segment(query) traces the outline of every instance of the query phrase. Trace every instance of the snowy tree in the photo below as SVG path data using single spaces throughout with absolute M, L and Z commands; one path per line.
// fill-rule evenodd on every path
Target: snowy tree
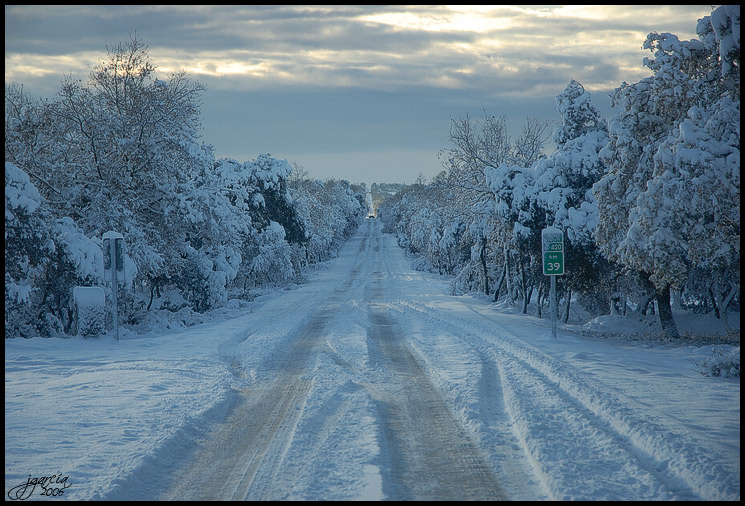
M 554 130 L 553 139 L 559 149 L 563 147 L 566 143 L 589 133 L 606 130 L 605 121 L 596 107 L 592 105 L 590 95 L 579 82 L 572 79 L 562 93 L 556 96 L 557 109 L 562 119 L 561 124 Z
M 492 217 L 496 198 L 487 179 L 489 174 L 503 165 L 530 165 L 543 157 L 543 149 L 546 140 L 545 133 L 548 123 L 535 118 L 527 118 L 521 134 L 515 142 L 509 134 L 506 118 L 489 115 L 484 108 L 482 118 L 474 121 L 468 116 L 452 122 L 450 136 L 452 147 L 444 152 L 449 182 L 455 189 L 451 203 L 465 214 L 465 222 L 476 249 L 470 260 L 481 266 L 480 283 L 487 295 L 490 290 L 489 280 L 493 273 L 490 266 L 495 260 L 504 265 L 509 272 L 510 256 L 516 249 L 511 227 L 505 227 Z M 522 264 L 526 257 L 518 253 L 517 266 L 521 273 L 525 272 Z M 527 277 L 520 274 L 521 281 Z
M 358 226 L 360 221 L 367 211 L 364 188 L 357 187 L 344 180 L 331 180 L 321 181 L 308 178 L 304 170 L 297 165 L 288 181 L 288 185 L 297 218 L 305 233 L 305 238 L 302 244 L 306 263 L 314 263 L 328 258 L 332 252 L 336 252 L 341 243 L 348 238 Z
M 513 143 L 512 152 L 512 159 L 515 164 L 526 167 L 532 166 L 536 162 L 541 159 L 546 157 L 545 150 L 545 146 L 548 139 L 546 132 L 552 121 L 532 116 L 527 116 L 524 123 L 520 134 Z
M 281 284 L 297 279 L 309 262 L 319 260 L 353 232 L 366 209 L 364 191 L 344 180 L 300 185 L 312 190 L 293 193 L 288 180 L 293 169 L 288 162 L 263 154 L 243 164 L 231 159 L 215 160 L 210 146 L 200 141 L 200 95 L 205 88 L 179 73 L 157 78 L 145 45 L 136 37 L 109 49 L 106 58 L 92 70 L 87 82 L 66 77 L 55 101 L 35 101 L 18 85 L 6 84 L 5 130 L 6 192 L 6 309 L 13 309 L 10 326 L 15 334 L 67 332 L 70 320 L 67 314 L 70 284 L 99 284 L 100 236 L 109 229 L 123 234 L 127 248 L 127 284 L 150 300 L 135 302 L 133 292 L 127 291 L 122 319 L 135 324 L 164 292 L 176 290 L 175 305 L 185 303 L 198 312 L 226 303 L 232 289 L 240 296 L 257 283 Z
M 561 117 L 561 122 L 554 132 L 557 150 L 549 156 L 535 163 L 532 168 L 533 187 L 524 198 L 536 200 L 534 205 L 538 213 L 545 213 L 548 224 L 565 232 L 565 257 L 566 273 L 562 280 L 567 289 L 566 298 L 568 304 L 572 290 L 584 292 L 594 289 L 603 284 L 603 280 L 611 267 L 597 248 L 592 236 L 597 223 L 597 205 L 591 190 L 593 186 L 603 175 L 605 169 L 598 154 L 609 141 L 605 121 L 591 102 L 590 96 L 578 81 L 572 80 L 562 93 L 556 96 L 557 109 Z
M 553 221 L 552 225 L 566 231 L 570 240 L 576 243 L 590 243 L 595 223 L 595 199 L 589 191 L 597 180 L 603 175 L 604 167 L 599 158 L 598 153 L 608 142 L 605 121 L 590 101 L 590 96 L 578 82 L 572 80 L 563 92 L 556 97 L 557 108 L 562 118 L 561 123 L 554 132 L 554 139 L 557 143 L 557 150 L 550 156 L 536 162 L 533 167 L 534 191 L 541 207 L 549 213 Z
M 300 267 L 292 250 L 292 244 L 302 244 L 305 240 L 305 233 L 287 184 L 287 179 L 292 169 L 288 162 L 276 159 L 267 154 L 260 154 L 255 160 L 242 163 L 232 159 L 217 159 L 211 167 L 204 167 L 196 178 L 194 189 L 189 193 L 180 195 L 180 206 L 193 220 L 189 242 L 195 251 L 188 252 L 191 257 L 204 256 L 199 262 L 200 269 L 192 268 L 192 273 L 202 272 L 199 283 L 207 289 L 205 307 L 211 307 L 226 300 L 228 288 L 235 282 L 239 290 L 245 294 L 249 288 L 263 282 L 277 283 L 294 277 L 284 271 L 281 276 L 275 270 L 278 266 L 290 261 L 296 274 Z M 267 258 L 272 254 L 282 255 L 281 259 Z M 291 230 L 292 236 L 288 238 L 286 230 Z M 263 272 L 264 267 L 272 272 Z
M 507 270 L 510 260 L 514 260 L 516 273 L 511 284 L 519 287 L 523 312 L 526 314 L 533 288 L 543 281 L 541 269 L 541 232 L 546 226 L 548 217 L 541 207 L 534 191 L 535 183 L 535 172 L 532 168 L 503 164 L 497 168 L 487 172 L 488 182 L 496 200 L 495 209 L 496 216 L 505 224 L 505 244 L 508 251 L 505 256 Z
M 305 231 L 293 205 L 293 200 L 286 181 L 294 168 L 285 160 L 278 160 L 267 154 L 260 154 L 256 160 L 246 165 L 245 169 L 249 172 L 255 187 L 258 193 L 255 198 L 258 205 L 257 210 L 261 211 L 254 215 L 254 221 L 262 228 L 268 227 L 272 221 L 282 225 L 285 231 L 288 242 L 293 243 L 302 243 L 306 238 Z
M 326 259 L 331 252 L 334 242 L 338 237 L 337 229 L 344 226 L 338 221 L 336 213 L 329 217 L 329 208 L 323 204 L 321 194 L 325 189 L 324 182 L 303 178 L 292 181 L 290 189 L 296 209 L 308 237 L 305 243 L 305 255 L 308 263 L 314 263 Z
M 104 61 L 92 70 L 87 84 L 69 77 L 64 80 L 57 100 L 33 108 L 23 107 L 23 100 L 14 100 L 11 110 L 6 103 L 6 131 L 15 132 L 10 143 L 6 139 L 6 156 L 27 158 L 24 163 L 55 215 L 72 217 L 87 235 L 98 237 L 108 229 L 123 233 L 137 268 L 139 285 L 154 290 L 178 278 L 185 260 L 190 254 L 187 245 L 199 251 L 207 239 L 214 248 L 224 245 L 203 234 L 218 227 L 210 204 L 217 204 L 209 193 L 194 188 L 196 177 L 213 163 L 211 147 L 199 141 L 199 96 L 205 87 L 188 80 L 183 73 L 174 73 L 166 80 L 157 79 L 145 45 L 137 37 L 110 49 Z M 29 124 L 38 125 L 39 134 L 28 136 Z M 11 90 L 10 94 L 14 99 L 20 95 Z M 216 205 L 217 213 L 226 206 Z M 45 140 L 54 147 L 45 147 Z
M 41 101 L 36 101 L 28 94 L 24 92 L 23 86 L 13 83 L 5 83 L 5 160 L 16 165 L 22 165 L 26 168 L 26 172 L 36 184 L 52 191 L 56 197 L 60 197 L 60 191 L 50 179 L 56 175 L 54 171 L 49 170 L 51 166 L 50 162 L 60 156 L 58 149 L 59 142 L 55 142 L 54 124 L 49 104 Z
M 691 267 L 691 255 L 699 248 L 690 243 L 686 235 L 691 225 L 697 232 L 708 228 L 699 222 L 719 214 L 723 204 L 726 216 L 732 216 L 731 209 L 738 209 L 737 226 L 724 226 L 739 243 L 739 121 L 736 126 L 728 119 L 739 112 L 739 74 L 731 70 L 739 65 L 739 8 L 718 7 L 711 16 L 700 20 L 698 26 L 699 40 L 681 41 L 672 34 L 649 34 L 644 46 L 654 52 L 654 58 L 646 58 L 643 63 L 653 71 L 653 76 L 631 85 L 624 83 L 613 95 L 614 104 L 621 110 L 609 120 L 610 141 L 601 154 L 608 167 L 607 173 L 594 187 L 599 214 L 596 238 L 605 255 L 631 268 L 646 272 L 656 287 L 661 322 L 664 332 L 675 337 L 677 333 L 670 309 L 670 288 L 683 285 Z M 695 184 L 709 184 L 714 181 L 703 174 L 709 161 L 714 167 L 712 174 L 724 188 L 724 203 L 702 194 L 710 191 Z M 730 249 L 731 239 L 722 244 L 720 236 L 714 247 L 735 253 L 739 264 L 739 250 Z M 705 131 L 706 122 L 712 117 L 716 118 L 710 127 L 711 133 Z M 690 200 L 685 198 L 691 191 L 695 193 Z M 685 190 L 690 185 L 695 185 L 693 190 Z M 731 199 L 736 192 L 736 205 Z M 712 211 L 705 210 L 713 203 Z
M 258 253 L 252 260 L 251 269 L 255 274 L 259 283 L 265 283 L 283 284 L 292 279 L 295 274 L 292 263 L 290 246 L 286 240 L 286 234 L 284 228 L 279 223 L 273 221 L 260 233 Z
M 723 95 L 728 95 L 739 102 L 740 94 L 740 39 L 739 33 L 740 25 L 740 5 L 723 5 L 712 11 L 711 16 L 707 16 L 699 20 L 696 29 L 698 37 L 706 49 L 709 61 L 705 81 L 710 91 L 709 101 L 714 102 Z
M 726 307 L 721 307 L 723 300 L 739 292 L 740 259 L 739 206 L 740 155 L 739 150 L 739 102 L 735 103 L 728 97 L 724 97 L 705 110 L 694 107 L 689 112 L 689 117 L 680 124 L 678 131 L 670 136 L 660 147 L 655 157 L 655 171 L 646 191 L 639 196 L 635 213 L 641 213 L 641 209 L 656 209 L 655 213 L 634 217 L 628 236 L 621 246 L 627 257 L 636 260 L 640 266 L 653 273 L 651 277 L 655 285 L 666 284 L 683 287 L 692 275 L 701 275 L 706 272 L 719 310 L 726 315 Z

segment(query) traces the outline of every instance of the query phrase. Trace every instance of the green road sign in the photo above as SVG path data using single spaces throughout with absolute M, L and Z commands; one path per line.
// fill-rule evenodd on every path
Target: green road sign
M 559 230 L 552 227 L 548 227 L 542 231 L 542 243 L 543 275 L 564 275 L 564 254 L 563 233 Z

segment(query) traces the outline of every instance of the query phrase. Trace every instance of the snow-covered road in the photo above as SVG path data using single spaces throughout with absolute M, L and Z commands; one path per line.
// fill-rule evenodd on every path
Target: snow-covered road
M 69 477 L 66 498 L 141 499 L 588 499 L 735 500 L 740 498 L 739 429 L 739 379 L 706 378 L 693 371 L 688 359 L 711 349 L 651 347 L 584 337 L 560 326 L 558 339 L 551 338 L 549 321 L 492 311 L 485 300 L 447 295 L 447 281 L 415 271 L 393 237 L 381 233 L 379 220 L 366 220 L 336 258 L 300 287 L 259 298 L 231 318 L 172 334 L 122 340 L 40 339 L 6 341 L 6 491 L 32 477 L 61 473 Z
M 281 355 L 261 369 L 260 380 L 251 384 L 228 419 L 202 447 L 196 459 L 191 462 L 165 498 L 262 499 L 308 497 L 308 489 L 322 496 L 333 484 L 349 480 L 350 469 L 361 494 L 366 490 L 370 497 L 425 499 L 471 498 L 483 499 L 504 497 L 496 478 L 479 450 L 449 410 L 441 395 L 408 349 L 386 302 L 387 282 L 395 274 L 384 266 L 378 222 L 365 222 L 366 232 L 348 246 L 356 251 L 351 267 L 340 277 L 340 281 L 329 293 L 306 299 L 290 310 L 306 315 L 287 333 L 291 337 Z

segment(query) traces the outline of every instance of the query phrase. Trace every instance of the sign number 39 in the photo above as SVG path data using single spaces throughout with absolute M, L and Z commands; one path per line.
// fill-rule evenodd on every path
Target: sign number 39
M 546 270 L 549 272 L 557 272 L 562 270 L 560 262 L 548 262 L 546 265 Z

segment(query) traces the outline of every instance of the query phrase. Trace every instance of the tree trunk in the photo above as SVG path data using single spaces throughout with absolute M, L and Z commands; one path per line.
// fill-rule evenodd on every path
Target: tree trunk
M 521 286 L 523 303 L 522 314 L 527 314 L 527 308 L 529 300 L 527 295 L 527 291 L 525 269 L 522 259 L 522 254 L 519 262 L 521 282 Z
M 571 290 L 568 286 L 566 289 L 566 299 L 565 314 L 563 319 L 564 323 L 568 323 L 570 307 L 571 295 Z
M 543 283 L 539 283 L 538 293 L 537 298 L 537 315 L 540 320 L 542 317 L 543 294 Z
M 728 333 L 732 333 L 732 330 L 728 323 L 727 318 L 728 308 L 731 302 L 737 293 L 739 293 L 739 285 L 737 286 L 733 286 L 728 295 L 723 300 L 721 309 L 723 322 Z
M 64 325 L 64 329 L 65 333 L 69 334 L 73 325 L 74 317 L 74 309 L 72 308 L 68 308 L 67 311 L 67 317 L 68 315 L 67 321 Z
M 610 314 L 615 315 L 620 314 L 620 310 L 621 306 L 620 303 L 621 295 L 619 291 L 618 283 L 619 277 L 615 276 L 613 287 L 610 294 Z
M 486 249 L 487 241 L 485 237 L 482 237 L 480 241 L 481 241 L 480 259 L 482 264 L 484 279 L 484 286 L 485 294 L 488 298 L 489 294 L 489 287 L 488 272 L 486 258 Z
M 510 263 L 509 251 L 505 248 L 505 261 L 506 283 L 506 287 L 508 299 L 511 305 L 514 303 L 513 291 L 512 282 L 510 271 L 510 267 L 509 263 Z
M 154 293 L 155 287 L 152 285 L 151 284 L 150 291 L 150 297 L 146 310 L 149 311 L 153 302 L 154 297 Z
M 662 328 L 663 336 L 677 340 L 680 336 L 673 318 L 671 306 L 670 288 L 669 285 L 664 288 L 656 292 L 656 296 L 658 307 L 659 320 Z
M 682 292 L 683 292 L 682 288 L 673 291 L 672 294 L 673 299 L 672 300 L 672 306 L 674 309 L 682 311 L 684 309 L 682 305 Z
M 155 295 L 161 297 L 159 288 L 160 280 L 160 276 L 158 276 L 149 279 L 150 285 L 150 298 L 146 310 L 150 311 Z
M 717 317 L 721 319 L 725 327 L 726 333 L 731 333 L 732 330 L 727 320 L 727 308 L 738 291 L 737 287 L 732 287 L 729 293 L 723 298 L 717 282 L 715 281 L 710 288 L 710 291 L 714 302 L 715 310 L 717 310 Z
M 498 281 L 497 281 L 494 298 L 494 302 L 498 302 L 499 297 L 502 285 L 503 285 L 505 280 L 507 269 L 507 262 L 505 259 L 505 264 L 502 270 L 502 272 Z
M 721 319 L 719 304 L 718 303 L 717 298 L 712 287 L 709 287 L 709 292 L 712 302 L 712 304 L 714 308 L 715 315 L 717 319 Z

